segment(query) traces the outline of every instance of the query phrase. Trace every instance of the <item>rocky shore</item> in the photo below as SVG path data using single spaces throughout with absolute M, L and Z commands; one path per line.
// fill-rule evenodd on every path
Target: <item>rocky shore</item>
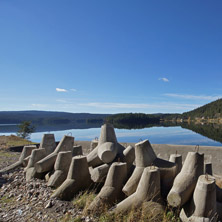
M 20 222 L 31 221 L 59 221 L 63 222 L 67 221 L 97 221 L 89 216 L 83 216 L 83 211 L 74 205 L 73 201 L 62 201 L 51 197 L 53 190 L 48 186 L 44 180 L 34 179 L 26 183 L 25 174 L 23 168 L 19 168 L 7 173 L 0 175 L 0 221 L 5 222 L 16 221 Z M 183 160 L 186 156 L 187 152 L 195 150 L 195 146 L 170 145 L 160 144 L 152 144 L 154 151 L 165 159 L 168 159 L 171 154 L 176 152 L 183 155 Z M 213 167 L 217 174 L 220 172 L 221 155 L 221 147 L 208 147 L 199 147 L 199 151 L 205 153 L 207 158 L 212 158 L 214 164 Z M 19 160 L 20 153 L 16 152 L 12 152 L 6 149 L 0 148 L 0 170 Z M 83 149 L 83 153 L 85 154 L 89 153 L 90 141 L 75 141 L 75 145 L 81 145 Z M 123 146 L 130 145 L 125 143 Z M 74 219 L 78 217 L 78 220 Z
M 0 221 L 5 222 L 9 222 L 14 221 L 18 222 L 41 221 L 68 221 L 68 218 L 74 218 L 80 216 L 82 212 L 78 209 L 76 209 L 72 202 L 68 201 L 64 201 L 58 200 L 54 198 L 50 198 L 53 190 L 46 185 L 45 181 L 37 179 L 33 179 L 27 183 L 25 177 L 23 167 L 6 174 L 0 175 L 0 217 Z M 13 163 L 18 160 L 20 153 L 12 152 L 1 149 L 0 152 L 0 169 L 1 169 Z M 86 217 L 82 217 L 82 221 L 90 221 L 90 218 Z

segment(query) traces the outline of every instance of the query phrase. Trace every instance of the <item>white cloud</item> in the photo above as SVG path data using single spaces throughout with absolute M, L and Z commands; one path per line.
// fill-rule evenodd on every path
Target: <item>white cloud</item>
M 71 89 L 69 90 L 75 92 L 77 91 L 77 90 L 73 88 Z
M 65 89 L 60 88 L 56 88 L 56 91 L 59 92 L 67 92 L 67 90 Z
M 164 82 L 169 82 L 169 79 L 168 79 L 164 77 L 162 78 L 157 79 L 160 80 Z
M 217 100 L 217 99 L 222 97 L 222 95 L 213 96 L 199 95 L 182 94 L 181 94 L 171 93 L 167 93 L 163 95 L 176 98 L 188 99 L 203 100 Z

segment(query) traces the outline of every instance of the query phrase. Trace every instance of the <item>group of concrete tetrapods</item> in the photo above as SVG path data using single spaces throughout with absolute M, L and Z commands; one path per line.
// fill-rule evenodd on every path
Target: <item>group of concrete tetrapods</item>
M 169 161 L 157 157 L 149 141 L 145 140 L 135 144 L 135 147 L 131 146 L 124 147 L 117 141 L 114 129 L 111 124 L 104 124 L 101 128 L 101 133 L 99 139 L 91 141 L 91 152 L 86 156 L 82 155 L 82 146 L 74 146 L 74 137 L 65 135 L 56 147 L 54 134 L 44 134 L 39 149 L 34 145 L 24 146 L 19 161 L 12 165 L 0 171 L 2 174 L 20 166 L 24 166 L 27 182 L 33 178 L 45 178 L 48 186 L 56 188 L 52 196 L 64 200 L 70 200 L 80 191 L 89 189 L 98 184 L 103 184 L 102 188 L 91 204 L 89 205 L 87 211 L 96 212 L 104 206 L 110 207 L 110 212 L 117 213 L 124 213 L 134 208 L 139 208 L 142 204 L 152 201 L 161 206 L 165 199 L 170 206 L 181 208 L 180 217 L 182 221 L 216 221 L 222 219 L 222 189 L 216 185 L 216 180 L 212 175 L 212 169 L 209 164 L 207 169 L 208 175 L 204 166 L 204 154 L 201 154 L 197 151 L 188 153 L 183 165 L 182 162 L 182 156 L 178 154 L 171 154 Z

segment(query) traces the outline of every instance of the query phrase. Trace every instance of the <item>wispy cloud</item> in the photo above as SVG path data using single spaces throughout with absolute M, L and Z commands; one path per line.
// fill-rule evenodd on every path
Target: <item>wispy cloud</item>
M 77 91 L 77 90 L 73 88 L 71 89 L 69 90 L 75 92 Z
M 183 94 L 169 93 L 164 94 L 165 96 L 177 98 L 187 99 L 202 100 L 217 100 L 217 99 L 222 97 L 222 95 L 213 96 L 199 95 Z
M 32 107 L 41 108 L 47 107 L 47 105 L 45 104 L 32 104 L 31 103 Z
M 122 103 L 105 103 L 94 102 L 90 103 L 86 103 L 78 104 L 80 106 L 85 106 L 98 108 L 109 109 L 117 109 L 115 108 L 122 109 L 148 109 L 152 108 L 159 109 L 172 109 L 177 110 L 192 109 L 196 108 L 200 106 L 199 104 L 186 104 L 168 103 L 150 104 L 143 103 L 138 104 Z
M 60 88 L 56 88 L 56 91 L 59 92 L 67 92 L 67 90 L 65 89 Z
M 168 79 L 164 77 L 157 79 L 164 82 L 169 82 L 169 79 Z
M 63 103 L 68 103 L 68 101 L 63 99 L 57 99 L 56 102 Z

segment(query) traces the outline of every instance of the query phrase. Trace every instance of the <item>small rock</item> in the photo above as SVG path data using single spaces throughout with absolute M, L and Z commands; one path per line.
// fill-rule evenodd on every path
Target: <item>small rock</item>
M 37 198 L 35 197 L 30 200 L 33 201 L 33 202 L 37 200 Z
M 12 193 L 10 193 L 9 198 L 15 197 L 14 196 L 14 194 Z
M 53 204 L 52 200 L 49 200 L 45 207 L 45 209 L 50 208 L 54 205 Z

